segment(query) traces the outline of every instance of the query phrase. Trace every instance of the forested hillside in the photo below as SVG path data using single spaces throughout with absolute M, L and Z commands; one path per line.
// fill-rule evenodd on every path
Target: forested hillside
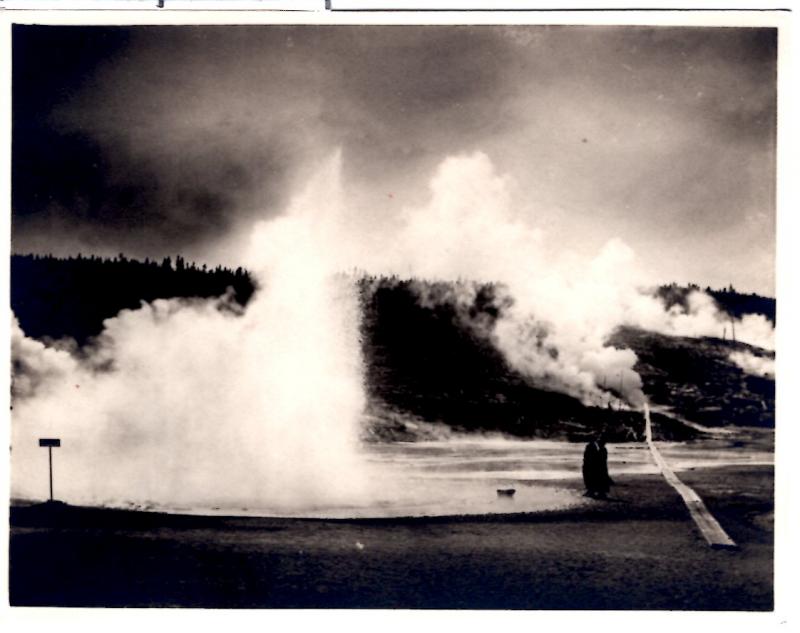
M 511 368 L 485 334 L 501 309 L 491 285 L 480 286 L 471 305 L 466 306 L 450 291 L 452 284 L 384 278 L 362 280 L 363 341 L 371 400 L 394 410 L 410 412 L 427 421 L 437 421 L 464 430 L 500 431 L 513 435 L 523 436 L 583 438 L 589 430 L 609 425 L 611 432 L 621 438 L 634 439 L 643 433 L 640 414 L 587 407 L 571 396 L 536 388 L 523 376 Z M 437 301 L 421 301 L 420 296 L 437 296 Z
M 82 345 L 90 338 L 100 333 L 103 321 L 118 314 L 122 309 L 135 309 L 144 301 L 148 302 L 160 298 L 221 296 L 229 287 L 234 290 L 236 301 L 245 306 L 255 289 L 249 275 L 241 268 L 234 270 L 219 267 L 212 269 L 186 262 L 179 256 L 174 260 L 166 258 L 160 262 L 129 259 L 122 255 L 109 260 L 93 256 L 62 259 L 50 256 L 14 255 L 11 259 L 11 307 L 25 333 L 30 337 L 57 339 L 68 337 Z
M 498 431 L 524 437 L 561 437 L 578 440 L 606 425 L 615 439 L 642 439 L 643 428 L 640 413 L 587 407 L 572 397 L 538 388 L 510 367 L 486 335 L 505 307 L 490 283 L 471 290 L 469 303 L 458 297 L 455 284 L 363 276 L 359 281 L 362 310 L 362 342 L 371 412 L 376 423 L 371 430 L 372 439 L 414 439 L 403 419 L 438 424 L 461 430 Z M 245 306 L 256 288 L 247 270 L 211 269 L 186 262 L 181 258 L 159 262 L 83 257 L 64 259 L 26 255 L 12 257 L 11 306 L 26 335 L 41 339 L 73 338 L 80 346 L 101 331 L 103 320 L 155 298 L 219 296 L 231 288 L 236 301 Z M 618 346 L 632 347 L 640 359 L 637 368 L 653 401 L 670 407 L 688 419 L 717 424 L 771 425 L 774 420 L 774 381 L 749 377 L 727 359 L 725 342 L 674 338 L 622 328 L 612 342 Z M 761 306 L 773 320 L 775 300 L 727 292 L 718 303 L 735 315 L 743 306 Z M 664 416 L 653 416 L 660 437 L 685 439 L 692 431 Z M 691 289 L 665 285 L 660 291 L 666 301 L 683 301 Z

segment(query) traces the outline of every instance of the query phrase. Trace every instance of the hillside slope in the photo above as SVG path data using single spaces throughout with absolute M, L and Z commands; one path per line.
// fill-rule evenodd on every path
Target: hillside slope
M 737 425 L 742 426 L 773 427 L 775 423 L 775 382 L 773 377 L 748 374 L 729 358 L 732 352 L 746 352 L 757 357 L 774 358 L 774 354 L 739 342 L 714 338 L 691 338 L 666 336 L 633 328 L 620 328 L 610 340 L 613 345 L 630 347 L 637 354 L 638 360 L 635 369 L 642 377 L 645 391 L 652 403 L 666 407 L 673 412 L 691 421 L 710 426 Z
M 458 297 L 457 284 L 365 277 L 359 283 L 362 306 L 361 335 L 369 403 L 367 437 L 372 440 L 429 438 L 453 431 L 499 432 L 517 436 L 582 440 L 604 427 L 619 441 L 643 438 L 642 416 L 637 412 L 586 407 L 574 397 L 538 388 L 511 367 L 485 335 L 505 307 L 490 283 L 473 290 L 471 304 Z M 101 331 L 103 320 L 154 298 L 219 296 L 232 287 L 237 301 L 245 306 L 256 287 L 245 270 L 207 269 L 183 261 L 139 262 L 121 257 L 110 260 L 95 258 L 58 259 L 51 257 L 13 256 L 12 263 L 11 307 L 27 335 L 44 340 L 71 337 L 80 347 Z M 608 342 L 616 347 L 629 347 L 637 353 L 645 391 L 653 403 L 695 422 L 710 425 L 774 426 L 774 379 L 748 375 L 729 359 L 730 351 L 743 350 L 763 354 L 743 344 L 711 339 L 683 339 L 622 327 Z M 658 437 L 683 439 L 693 436 L 696 431 L 665 415 L 653 415 Z M 422 300 L 435 295 L 436 301 Z

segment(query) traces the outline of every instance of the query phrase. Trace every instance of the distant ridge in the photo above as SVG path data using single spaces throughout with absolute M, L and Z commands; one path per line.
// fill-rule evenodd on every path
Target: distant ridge
M 442 430 L 498 432 L 521 437 L 548 437 L 581 441 L 605 426 L 616 441 L 644 440 L 642 417 L 634 411 L 587 407 L 571 396 L 537 387 L 507 364 L 503 356 L 473 323 L 483 323 L 488 331 L 504 307 L 494 284 L 476 285 L 471 306 L 456 301 L 452 283 L 359 275 L 362 314 L 362 342 L 370 407 L 368 438 L 375 441 L 429 439 Z M 102 331 L 103 321 L 124 309 L 137 309 L 142 301 L 175 297 L 216 297 L 232 288 L 234 300 L 245 307 L 257 287 L 245 269 L 207 268 L 182 260 L 140 261 L 120 255 L 109 260 L 92 256 L 61 259 L 52 256 L 14 255 L 11 259 L 11 306 L 25 334 L 44 341 L 69 337 L 80 347 Z M 642 375 L 645 391 L 654 403 L 662 405 L 662 413 L 653 415 L 654 431 L 659 439 L 690 439 L 699 431 L 678 421 L 678 417 L 712 426 L 722 424 L 769 427 L 774 425 L 774 380 L 746 375 L 727 357 L 731 350 L 749 347 L 743 344 L 713 339 L 686 339 L 621 327 L 608 343 L 633 349 L 640 359 L 636 369 Z M 774 300 L 719 290 L 719 307 L 732 313 L 747 305 L 761 306 L 767 318 L 774 317 Z M 694 287 L 682 288 L 672 284 L 659 291 L 666 302 L 683 302 Z M 420 299 L 420 293 L 439 297 L 429 305 Z M 664 409 L 674 411 L 676 419 L 663 414 Z

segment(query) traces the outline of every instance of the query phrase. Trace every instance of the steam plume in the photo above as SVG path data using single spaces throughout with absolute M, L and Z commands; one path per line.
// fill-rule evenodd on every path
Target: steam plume
M 36 445 L 37 436 L 62 437 L 64 449 L 56 457 L 58 497 L 69 502 L 115 504 L 131 502 L 171 507 L 194 506 L 283 510 L 329 503 L 356 502 L 367 488 L 357 449 L 357 424 L 364 405 L 359 347 L 357 297 L 351 284 L 332 274 L 328 226 L 335 226 L 337 209 L 330 182 L 338 170 L 338 155 L 276 221 L 255 226 L 247 260 L 264 289 L 256 295 L 244 316 L 237 315 L 226 297 L 213 301 L 159 300 L 106 321 L 104 331 L 85 362 L 26 338 L 16 325 L 13 337 L 13 353 L 16 364 L 12 486 L 14 496 L 40 498 L 45 491 L 43 453 Z
M 376 232 L 363 227 L 357 206 L 347 206 L 341 183 L 341 158 L 338 152 L 320 168 L 280 217 L 253 226 L 245 260 L 262 287 L 243 315 L 225 297 L 212 301 L 159 300 L 106 321 L 104 332 L 84 359 L 40 344 L 14 328 L 15 394 L 12 483 L 14 496 L 42 498 L 45 454 L 36 445 L 36 437 L 60 436 L 66 448 L 57 457 L 57 496 L 73 503 L 149 503 L 169 507 L 195 505 L 291 511 L 300 507 L 369 500 L 371 476 L 358 451 L 356 432 L 365 405 L 358 333 L 359 313 L 353 280 L 337 273 L 357 267 L 378 273 L 396 273 L 424 278 L 500 282 L 508 294 L 499 321 L 475 323 L 515 367 L 539 385 L 600 405 L 609 400 L 606 382 L 620 388 L 631 406 L 644 399 L 634 352 L 606 345 L 615 328 L 626 323 L 669 334 L 718 336 L 724 320 L 706 294 L 692 293 L 688 310 L 668 309 L 644 289 L 651 283 L 641 274 L 635 253 L 620 239 L 612 239 L 591 256 L 550 245 L 544 232 L 517 215 L 514 181 L 497 173 L 489 157 L 481 152 L 444 159 L 431 181 L 430 199 L 422 206 L 405 209 L 399 232 Z M 771 348 L 773 330 L 764 318 L 748 315 L 736 323 L 738 339 Z M 469 283 L 452 287 L 466 303 L 471 300 Z M 437 302 L 437 296 L 423 296 L 421 302 Z
M 497 323 L 486 332 L 512 365 L 541 386 L 573 395 L 590 404 L 604 404 L 610 398 L 601 385 L 613 384 L 634 407 L 643 402 L 641 377 L 633 370 L 637 357 L 631 350 L 613 348 L 605 343 L 617 327 L 630 324 L 671 335 L 694 336 L 718 336 L 729 318 L 718 311 L 708 294 L 692 292 L 686 312 L 677 307 L 669 310 L 650 291 L 654 281 L 646 278 L 633 250 L 619 238 L 610 240 L 594 255 L 571 251 L 568 245 L 555 250 L 544 232 L 518 216 L 515 210 L 521 201 L 514 198 L 515 183 L 509 178 L 498 174 L 486 153 L 448 157 L 439 166 L 430 184 L 431 198 L 424 207 L 405 209 L 405 228 L 384 247 L 374 267 L 413 276 L 438 279 L 467 279 L 502 283 L 508 291 L 508 306 Z M 762 315 L 747 315 L 736 323 L 738 339 L 764 348 L 773 348 L 773 328 Z M 461 284 L 460 297 L 469 302 L 472 298 Z M 422 300 L 429 303 L 436 299 L 426 295 Z
M 775 362 L 773 358 L 758 356 L 748 351 L 736 351 L 729 354 L 729 359 L 742 369 L 746 373 L 756 376 L 774 378 L 775 372 Z

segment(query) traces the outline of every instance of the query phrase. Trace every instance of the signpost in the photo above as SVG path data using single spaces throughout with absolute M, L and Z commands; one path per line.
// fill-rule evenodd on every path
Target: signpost
M 49 479 L 50 501 L 53 501 L 53 480 L 52 457 L 52 447 L 61 447 L 61 442 L 59 438 L 39 438 L 39 447 L 48 447 L 49 461 Z

